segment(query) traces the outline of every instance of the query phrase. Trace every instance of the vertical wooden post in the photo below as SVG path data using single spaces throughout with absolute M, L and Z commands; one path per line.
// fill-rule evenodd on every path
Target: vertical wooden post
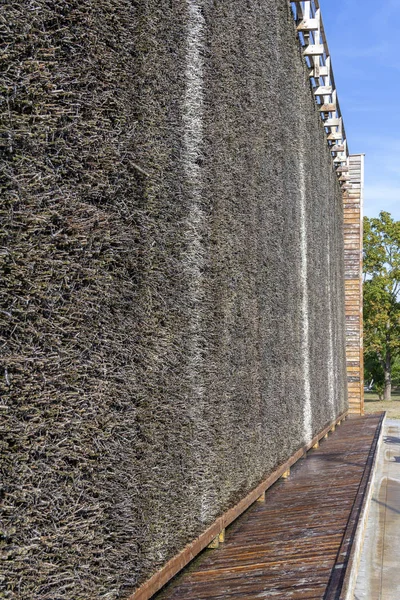
M 207 548 L 210 549 L 218 549 L 220 545 L 220 544 L 225 542 L 225 528 L 215 537 L 214 537 L 212 541 L 208 544 Z
M 363 154 L 349 155 L 347 181 L 343 188 L 344 224 L 345 283 L 346 346 L 346 359 L 349 405 L 349 413 L 364 414 L 363 350 L 363 316 L 362 279 L 363 215 L 364 158 Z
M 218 535 L 208 544 L 207 548 L 210 549 L 217 549 L 219 548 L 220 542 L 219 535 Z

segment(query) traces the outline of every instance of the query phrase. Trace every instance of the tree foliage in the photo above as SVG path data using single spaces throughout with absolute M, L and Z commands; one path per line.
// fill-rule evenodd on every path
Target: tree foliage
M 400 353 L 400 221 L 394 221 L 389 212 L 382 211 L 378 218 L 364 218 L 364 345 L 368 365 L 375 357 L 384 371 L 385 399 L 390 399 L 391 392 L 392 370 L 395 359 Z

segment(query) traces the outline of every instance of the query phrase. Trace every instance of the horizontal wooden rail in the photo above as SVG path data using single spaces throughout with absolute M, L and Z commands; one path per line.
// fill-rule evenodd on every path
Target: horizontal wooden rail
M 281 477 L 287 473 L 291 467 L 323 438 L 347 417 L 349 411 L 345 411 L 318 434 L 307 444 L 298 449 L 286 462 L 282 464 L 236 505 L 223 514 L 196 539 L 190 543 L 179 553 L 171 559 L 156 573 L 133 593 L 127 600 L 148 600 L 198 555 L 203 550 L 227 527 L 252 505 L 270 487 Z

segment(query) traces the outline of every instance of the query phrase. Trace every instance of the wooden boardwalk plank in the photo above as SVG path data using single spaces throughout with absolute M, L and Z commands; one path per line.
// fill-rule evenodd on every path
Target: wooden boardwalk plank
M 266 494 L 265 502 L 256 502 L 226 530 L 226 542 L 217 550 L 206 550 L 173 581 L 154 597 L 158 600 L 201 600 L 274 598 L 295 600 L 339 598 L 340 590 L 363 496 L 363 487 L 368 480 L 377 432 L 380 428 L 381 414 L 350 418 L 316 449 L 309 452 L 306 459 L 300 460 L 292 469 L 290 478 L 278 481 Z

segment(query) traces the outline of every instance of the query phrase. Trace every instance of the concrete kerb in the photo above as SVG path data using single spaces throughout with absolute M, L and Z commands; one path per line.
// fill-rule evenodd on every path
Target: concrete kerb
M 364 501 L 357 527 L 355 536 L 350 555 L 343 585 L 339 600 L 354 600 L 355 589 L 366 529 L 367 522 L 377 475 L 376 464 L 382 443 L 386 413 L 381 422 L 381 427 L 371 470 L 371 476 L 368 482 Z

